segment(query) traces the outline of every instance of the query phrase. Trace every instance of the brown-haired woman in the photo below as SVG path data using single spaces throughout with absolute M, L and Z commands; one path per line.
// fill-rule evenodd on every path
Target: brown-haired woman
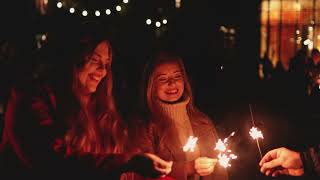
M 172 171 L 168 176 L 177 180 L 202 179 L 210 179 L 214 180 L 221 179 L 228 179 L 226 171 L 217 165 L 216 155 L 213 150 L 214 144 L 217 139 L 217 135 L 211 120 L 205 114 L 201 112 L 194 106 L 192 93 L 190 84 L 181 58 L 173 54 L 166 52 L 161 52 L 156 57 L 145 69 L 144 88 L 143 94 L 145 111 L 143 116 L 148 122 L 147 132 L 145 138 L 140 140 L 141 147 L 144 151 L 154 153 L 163 159 L 173 161 Z M 198 137 L 198 142 L 194 152 L 183 152 L 183 146 L 187 141 L 189 136 L 193 136 Z
M 63 71 L 57 71 L 56 78 L 57 82 L 50 86 L 42 84 L 26 91 L 13 90 L 7 108 L 5 116 L 4 144 L 2 147 L 5 154 L 4 159 L 4 167 L 8 175 L 15 175 L 19 177 L 29 175 L 34 178 L 55 179 L 59 177 L 73 177 L 89 178 L 120 179 L 121 174 L 128 172 L 136 172 L 146 176 L 152 176 L 165 175 L 171 171 L 172 162 L 167 162 L 152 154 L 138 154 L 128 151 L 128 140 L 127 129 L 116 110 L 112 92 L 112 74 L 111 70 L 112 56 L 112 51 L 109 41 L 99 33 L 95 32 L 95 28 L 85 24 L 82 30 L 68 47 L 64 60 L 65 65 L 60 67 Z

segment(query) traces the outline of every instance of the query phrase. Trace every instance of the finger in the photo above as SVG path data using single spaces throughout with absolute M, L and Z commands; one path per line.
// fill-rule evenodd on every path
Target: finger
M 163 167 L 156 164 L 154 165 L 155 169 L 163 173 L 164 171 L 164 174 L 169 174 L 171 172 L 172 168 L 172 161 L 170 162 L 171 166 Z
M 276 149 L 272 150 L 266 153 L 259 163 L 260 167 L 261 166 L 265 163 L 270 161 L 276 158 L 277 157 L 277 153 L 279 149 Z
M 155 166 L 154 169 L 160 173 L 158 174 L 165 175 L 170 174 L 168 173 L 172 170 L 165 169 Z
M 211 174 L 213 171 L 213 167 L 209 167 L 211 168 L 203 169 L 199 169 L 197 172 L 199 175 L 204 176 Z
M 209 163 L 205 163 L 207 164 L 195 164 L 195 169 L 207 169 L 213 166 L 213 164 Z
M 155 162 L 153 163 L 155 163 L 163 167 L 170 167 L 172 166 L 172 162 L 168 162 L 163 160 L 157 156 L 153 154 L 147 153 L 145 154 Z
M 201 158 L 197 158 L 196 161 L 197 163 L 204 164 L 210 163 L 211 164 L 215 162 L 216 160 L 216 159 L 205 157 L 199 157 Z
M 276 177 L 282 174 L 285 175 L 289 175 L 288 172 L 288 170 L 284 169 L 280 170 L 276 170 L 272 173 L 272 177 Z
M 262 173 L 263 172 L 267 170 L 267 169 L 271 169 L 281 166 L 282 161 L 279 159 L 275 159 L 269 162 L 264 163 L 261 168 Z
M 269 176 L 272 172 L 272 170 L 267 170 L 265 173 L 266 176 Z

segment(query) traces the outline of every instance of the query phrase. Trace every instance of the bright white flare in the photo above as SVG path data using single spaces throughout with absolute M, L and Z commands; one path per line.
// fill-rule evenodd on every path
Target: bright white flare
M 191 151 L 189 152 L 194 152 L 194 148 L 195 149 L 198 138 L 197 137 L 189 136 L 189 137 L 186 144 L 183 146 L 183 150 L 184 152 Z
M 249 132 L 250 136 L 254 139 L 259 139 L 259 138 L 263 139 L 264 138 L 262 132 L 257 129 L 256 127 L 252 127 Z

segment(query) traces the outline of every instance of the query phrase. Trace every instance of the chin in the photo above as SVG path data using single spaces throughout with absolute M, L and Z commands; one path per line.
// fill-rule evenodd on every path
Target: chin
M 95 93 L 97 89 L 96 87 L 89 87 L 88 90 L 89 93 Z

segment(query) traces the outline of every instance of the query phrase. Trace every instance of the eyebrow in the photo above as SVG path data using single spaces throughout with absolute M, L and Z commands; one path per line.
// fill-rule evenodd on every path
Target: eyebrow
M 95 55 L 99 57 L 100 59 L 101 57 L 101 55 L 95 52 L 92 54 Z
M 101 60 L 102 56 L 101 55 L 95 52 L 92 54 L 95 55 L 99 57 Z M 110 57 L 106 59 L 108 60 L 107 61 L 109 62 L 110 61 Z
M 157 77 L 164 76 L 167 74 L 158 74 Z

